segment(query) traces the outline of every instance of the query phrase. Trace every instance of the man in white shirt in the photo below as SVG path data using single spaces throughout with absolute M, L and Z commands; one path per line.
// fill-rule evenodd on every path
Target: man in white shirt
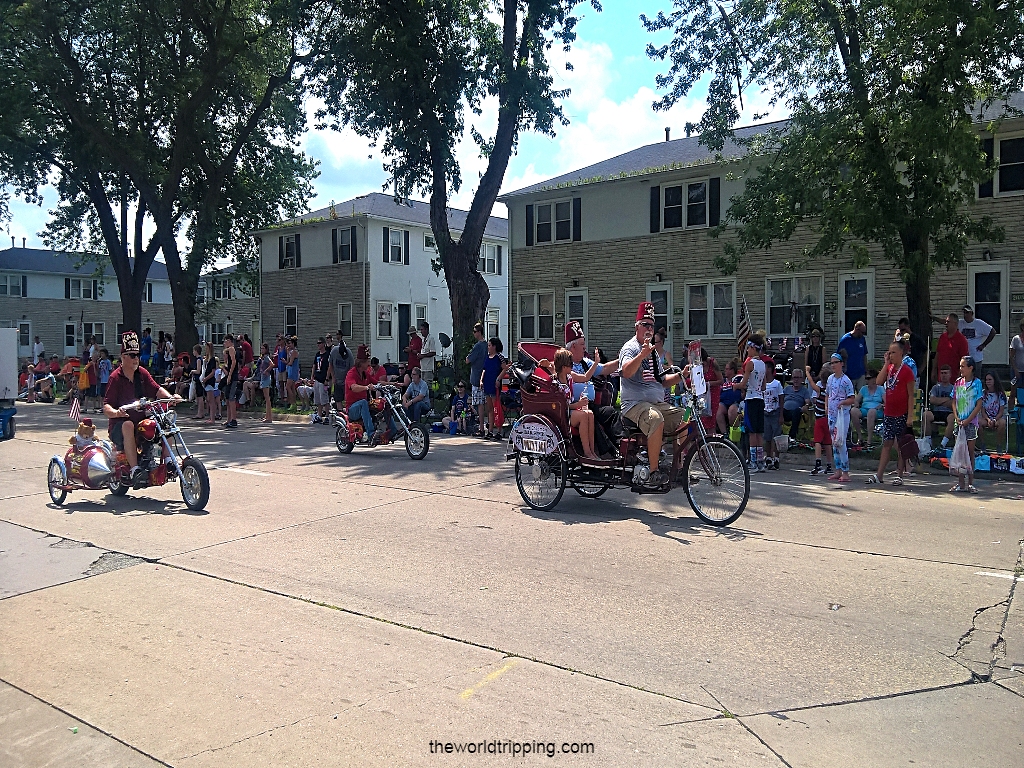
M 997 335 L 995 329 L 983 320 L 975 317 L 972 305 L 964 305 L 963 310 L 964 316 L 959 322 L 959 330 L 966 337 L 970 354 L 978 364 L 979 371 L 984 358 L 984 349 Z
M 34 340 L 33 349 L 34 363 L 38 364 L 39 360 L 45 356 L 45 351 L 43 343 L 40 340 L 40 336 L 35 336 Z
M 434 380 L 434 359 L 436 355 L 436 342 L 433 337 L 429 334 L 429 325 L 425 320 L 420 322 L 419 327 L 419 331 L 422 338 L 421 347 L 419 354 L 419 367 L 421 372 L 422 380 L 428 384 Z

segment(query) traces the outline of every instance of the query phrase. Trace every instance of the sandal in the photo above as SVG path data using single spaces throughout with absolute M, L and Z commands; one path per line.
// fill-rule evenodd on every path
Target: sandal
M 875 474 L 872 474 L 865 480 L 865 484 L 870 485 L 881 484 L 881 482 Z
M 966 489 L 962 489 L 958 483 L 953 485 L 949 488 L 949 492 L 956 493 L 962 492 Z
M 971 484 L 969 484 L 966 489 L 968 493 L 974 494 L 978 493 L 978 489 L 974 486 Z
M 903 476 L 896 476 L 892 481 L 892 486 L 904 486 Z

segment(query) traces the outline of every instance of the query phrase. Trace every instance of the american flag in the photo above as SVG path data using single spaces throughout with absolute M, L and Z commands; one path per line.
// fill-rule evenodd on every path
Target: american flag
M 80 402 L 78 396 L 73 396 L 69 413 L 69 418 L 77 422 L 80 418 L 81 410 Z
M 740 296 L 740 315 L 737 334 L 737 347 L 739 355 L 742 359 L 745 353 L 745 346 L 752 333 L 748 311 L 744 296 Z

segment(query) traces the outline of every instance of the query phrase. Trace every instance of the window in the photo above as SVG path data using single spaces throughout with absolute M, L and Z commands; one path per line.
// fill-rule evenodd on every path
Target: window
M 67 323 L 65 326 L 65 340 L 64 344 L 65 348 L 74 348 L 77 346 L 76 337 L 76 325 L 72 323 Z
M 352 262 L 351 256 L 352 250 L 351 244 L 352 236 L 352 228 L 337 229 L 337 242 L 338 248 L 337 259 L 337 263 L 344 262 Z
M 499 329 L 500 323 L 500 308 L 488 307 L 486 311 L 485 320 L 485 330 L 487 338 L 493 338 L 500 337 L 500 333 Z
M 83 330 L 84 338 L 87 339 L 91 336 L 94 337 L 96 345 L 101 346 L 105 345 L 104 323 L 100 322 L 96 323 L 87 323 L 89 322 L 83 324 Z
M 83 293 L 83 281 L 79 279 L 70 279 L 70 298 L 75 299 L 79 299 L 84 298 Z
M 499 249 L 497 245 L 485 244 L 481 246 L 479 260 L 478 271 L 483 274 L 497 274 L 498 270 L 496 265 L 499 257 L 498 253 Z
M 200 343 L 204 343 L 208 340 L 207 329 L 207 324 L 196 324 L 196 328 L 198 339 Z
M 570 241 L 574 239 L 580 239 L 579 233 L 574 231 L 574 224 L 578 231 L 580 214 L 579 199 L 542 204 L 529 207 L 535 210 L 535 224 L 531 224 L 532 220 L 528 215 L 527 227 L 534 226 L 536 243 L 548 243 L 554 241 Z M 532 244 L 528 237 L 528 244 Z
M 26 347 L 30 347 L 32 343 L 31 338 L 31 324 L 27 321 L 19 321 L 18 326 L 19 346 L 24 348 Z
M 377 302 L 377 338 L 381 339 L 392 338 L 392 317 L 393 307 L 390 302 Z
M 214 300 L 226 300 L 232 298 L 232 288 L 230 279 L 226 278 L 215 278 L 213 281 L 213 286 Z
M 521 294 L 519 298 L 520 320 L 520 340 L 554 340 L 554 293 L 540 293 L 538 294 Z
M 708 222 L 708 185 L 706 180 L 685 185 L 664 187 L 664 198 L 663 229 L 683 228 L 684 214 L 684 206 L 686 227 L 706 226 Z M 685 190 L 686 196 L 685 203 L 683 196 Z
M 767 280 L 768 331 L 770 335 L 803 335 L 808 333 L 812 327 L 822 327 L 822 279 L 819 275 Z
M 403 242 L 403 230 L 391 229 L 389 233 L 390 242 L 389 253 L 389 259 L 390 263 L 403 263 L 404 259 Z
M 338 327 L 343 338 L 350 338 L 352 335 L 352 303 L 338 303 Z
M 537 221 L 536 228 L 536 240 L 538 243 L 545 242 L 551 242 L 552 238 L 551 219 L 551 204 L 546 205 L 538 205 L 536 208 L 536 217 Z
M 215 345 L 222 345 L 227 332 L 225 323 L 210 323 L 210 342 Z
M 25 277 L 16 275 L 0 275 L 0 295 L 19 297 L 23 296 L 23 283 L 26 279 Z
M 561 202 L 555 204 L 555 236 L 556 240 L 569 240 L 571 237 L 571 204 L 569 201 Z
M 283 236 L 283 254 L 281 268 L 295 268 L 296 264 L 296 242 L 295 235 Z
M 672 328 L 671 324 L 672 304 L 671 283 L 657 283 L 647 285 L 647 299 L 654 304 L 655 322 L 655 329 L 665 328 L 669 338 L 665 345 L 670 348 L 671 344 Z
M 733 281 L 726 282 L 686 285 L 686 313 L 687 329 L 686 334 L 688 338 L 734 337 L 735 317 L 735 289 Z
M 153 302 L 153 282 L 147 282 L 145 286 L 145 293 L 144 297 L 146 302 L 151 303 Z M 204 299 L 205 297 L 205 284 L 203 287 Z
M 284 308 L 284 334 L 289 337 L 293 336 L 297 336 L 297 308 L 293 306 Z
M 589 310 L 588 291 L 585 287 L 581 289 L 570 289 L 566 291 L 566 322 L 578 321 L 585 335 L 588 333 L 588 316 Z
M 207 295 L 207 286 L 205 282 L 200 282 L 197 284 L 196 301 L 197 305 L 205 303 Z
M 432 233 L 424 233 L 423 246 L 425 250 L 437 251 L 436 243 L 435 239 Z
M 426 310 L 427 308 L 425 304 L 414 304 L 415 326 L 419 328 L 420 323 L 426 321 Z
M 999 189 L 1000 193 L 1024 191 L 1024 137 L 1000 140 L 998 177 L 999 181 Z

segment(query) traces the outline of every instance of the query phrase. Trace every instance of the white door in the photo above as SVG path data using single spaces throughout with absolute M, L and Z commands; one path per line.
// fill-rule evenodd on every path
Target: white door
M 64 328 L 63 357 L 73 357 L 77 355 L 77 344 L 76 339 L 77 331 L 77 327 L 75 323 L 65 323 Z
M 33 340 L 30 321 L 23 320 L 18 322 L 18 343 L 19 349 L 18 353 L 19 357 L 27 357 L 31 360 L 33 353 Z
M 968 268 L 968 295 L 967 302 L 974 307 L 976 317 L 986 322 L 996 330 L 997 335 L 984 351 L 984 363 L 1008 364 L 1008 349 L 1012 330 L 1009 326 L 1009 261 L 969 263 Z
M 667 331 L 668 335 L 665 346 L 666 350 L 671 354 L 673 361 L 678 358 L 673 343 L 673 335 L 672 322 L 673 316 L 672 283 L 668 282 L 647 283 L 647 300 L 654 304 L 655 318 L 655 329 L 664 327 Z
M 260 349 L 260 345 L 262 341 L 261 332 L 261 321 L 256 319 L 251 321 L 250 339 L 254 349 L 254 353 L 258 356 Z
M 839 277 L 839 338 L 852 330 L 855 323 L 862 320 L 868 328 L 866 338 L 869 359 L 876 357 L 874 343 L 875 338 L 892 338 L 886 335 L 889 329 L 881 328 L 882 334 L 876 333 L 876 320 L 874 308 L 874 270 L 864 270 L 853 272 L 840 272 Z M 890 318 L 891 332 L 895 333 L 898 318 Z

